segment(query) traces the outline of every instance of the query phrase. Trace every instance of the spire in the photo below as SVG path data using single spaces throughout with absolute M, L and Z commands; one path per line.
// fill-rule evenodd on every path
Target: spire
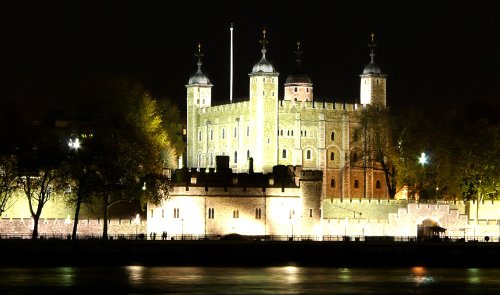
M 266 49 L 266 45 L 268 42 L 268 40 L 266 40 L 266 29 L 263 29 L 262 34 L 263 32 L 263 36 L 262 39 L 258 42 L 262 44 L 262 48 L 261 53 L 262 51 L 262 57 L 265 58 L 265 55 L 267 51 Z
M 300 44 L 301 44 L 299 40 L 296 44 L 297 44 L 297 50 L 295 51 L 294 52 L 296 56 L 296 58 L 297 68 L 300 69 L 301 67 L 301 57 L 303 52 L 300 49 Z
M 262 44 L 262 48 L 261 53 L 262 51 L 262 57 L 260 61 L 255 64 L 252 70 L 252 74 L 260 72 L 265 73 L 276 73 L 273 66 L 272 65 L 268 60 L 267 62 L 266 55 L 265 57 L 267 51 L 266 48 L 268 41 L 266 38 L 266 31 L 264 28 L 262 32 L 264 34 L 263 35 L 262 39 L 258 42 Z
M 374 39 L 375 35 L 374 33 L 371 33 L 371 43 L 368 44 L 368 46 L 371 50 L 370 56 L 371 58 L 371 63 L 374 63 L 374 55 L 375 57 L 374 49 L 378 46 L 374 43 Z
M 202 63 L 201 58 L 203 57 L 203 53 L 201 51 L 201 43 L 198 43 L 198 51 L 199 52 L 195 53 L 195 57 L 197 57 L 198 61 L 197 60 L 198 72 L 201 72 L 201 67 Z
M 201 51 L 201 43 L 198 43 L 198 49 L 196 53 L 194 55 L 197 59 L 197 64 L 198 68 L 195 74 L 192 75 L 189 80 L 189 85 L 196 84 L 207 84 L 211 85 L 209 80 L 206 75 L 204 75 L 201 69 L 202 63 L 202 57 L 204 56 L 202 52 Z
M 369 64 L 364 68 L 363 73 L 364 74 L 382 74 L 380 67 L 377 66 L 374 61 L 374 57 L 375 55 L 374 50 L 377 46 L 374 41 L 375 34 L 373 33 L 371 33 L 371 41 L 368 45 L 368 46 L 371 50 L 370 54 L 371 60 Z

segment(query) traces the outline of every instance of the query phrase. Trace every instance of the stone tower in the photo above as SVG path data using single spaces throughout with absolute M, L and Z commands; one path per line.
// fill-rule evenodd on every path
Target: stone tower
M 264 29 L 261 42 L 262 46 L 262 58 L 253 67 L 252 71 L 249 75 L 250 83 L 250 117 L 255 119 L 252 133 L 255 139 L 254 146 L 255 146 L 254 153 L 252 156 L 256 170 L 264 172 L 271 172 L 274 165 L 278 164 L 278 140 L 277 136 L 278 124 L 278 75 L 271 63 L 266 58 L 266 45 L 268 42 L 266 39 L 266 31 Z
M 284 100 L 299 101 L 303 102 L 306 101 L 313 101 L 313 85 L 311 80 L 309 76 L 304 73 L 302 69 L 302 62 L 301 58 L 302 52 L 300 49 L 300 42 L 297 42 L 297 51 L 295 51 L 296 57 L 296 67 L 295 72 L 287 77 L 284 86 Z
M 208 78 L 201 70 L 202 61 L 201 44 L 198 44 L 198 51 L 195 55 L 198 59 L 197 63 L 198 69 L 190 78 L 188 84 L 186 85 L 187 91 L 187 167 L 197 167 L 206 166 L 207 160 L 207 151 L 203 151 L 200 153 L 197 149 L 196 141 L 201 141 L 201 137 L 208 135 L 198 127 L 202 122 L 198 122 L 199 120 L 198 109 L 212 106 L 211 105 L 211 89 L 213 85 L 210 82 Z
M 383 74 L 379 66 L 375 64 L 374 59 L 375 54 L 374 51 L 376 45 L 374 42 L 374 35 L 372 32 L 371 37 L 371 42 L 368 46 L 372 49 L 370 55 L 371 59 L 370 63 L 364 68 L 363 73 L 359 76 L 361 77 L 360 94 L 360 101 L 362 105 L 368 104 L 381 106 L 386 108 L 386 79 L 387 75 Z

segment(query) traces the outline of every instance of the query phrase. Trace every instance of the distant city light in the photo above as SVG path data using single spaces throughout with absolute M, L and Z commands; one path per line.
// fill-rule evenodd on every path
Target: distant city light
M 71 139 L 69 140 L 68 145 L 70 148 L 78 150 L 80 147 L 80 142 L 78 138 L 77 138 L 73 140 Z
M 422 152 L 420 157 L 419 159 L 419 163 L 424 166 L 424 165 L 428 163 L 428 159 L 427 155 L 423 152 Z

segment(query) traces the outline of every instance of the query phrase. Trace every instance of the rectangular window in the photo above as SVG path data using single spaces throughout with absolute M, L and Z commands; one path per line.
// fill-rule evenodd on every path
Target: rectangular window
M 178 208 L 174 208 L 174 218 L 180 218 L 180 209 Z
M 313 209 L 309 209 L 309 216 L 312 217 L 313 217 Z
M 214 219 L 214 208 L 208 208 L 208 218 L 210 219 Z
M 164 209 L 162 209 L 162 218 L 164 218 Z
M 152 208 L 150 211 L 150 217 L 153 218 L 153 217 L 154 213 L 153 215 L 154 211 Z
M 359 182 L 360 181 L 356 180 L 354 182 L 354 188 L 357 188 L 355 189 L 359 188 Z

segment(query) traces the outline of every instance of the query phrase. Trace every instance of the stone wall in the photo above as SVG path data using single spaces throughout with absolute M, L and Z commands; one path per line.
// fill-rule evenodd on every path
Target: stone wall
M 27 237 L 32 234 L 33 222 L 31 218 L 2 218 L 0 221 L 0 236 L 23 236 Z M 41 218 L 39 221 L 39 234 L 42 236 L 59 236 L 63 237 L 71 233 L 73 228 L 73 221 L 62 218 Z M 108 235 L 133 235 L 137 233 L 147 233 L 147 220 L 141 220 L 137 224 L 135 219 L 114 219 L 109 220 L 108 231 Z M 78 228 L 78 235 L 85 236 L 98 236 L 102 234 L 103 220 L 97 219 L 85 219 L 79 221 Z

